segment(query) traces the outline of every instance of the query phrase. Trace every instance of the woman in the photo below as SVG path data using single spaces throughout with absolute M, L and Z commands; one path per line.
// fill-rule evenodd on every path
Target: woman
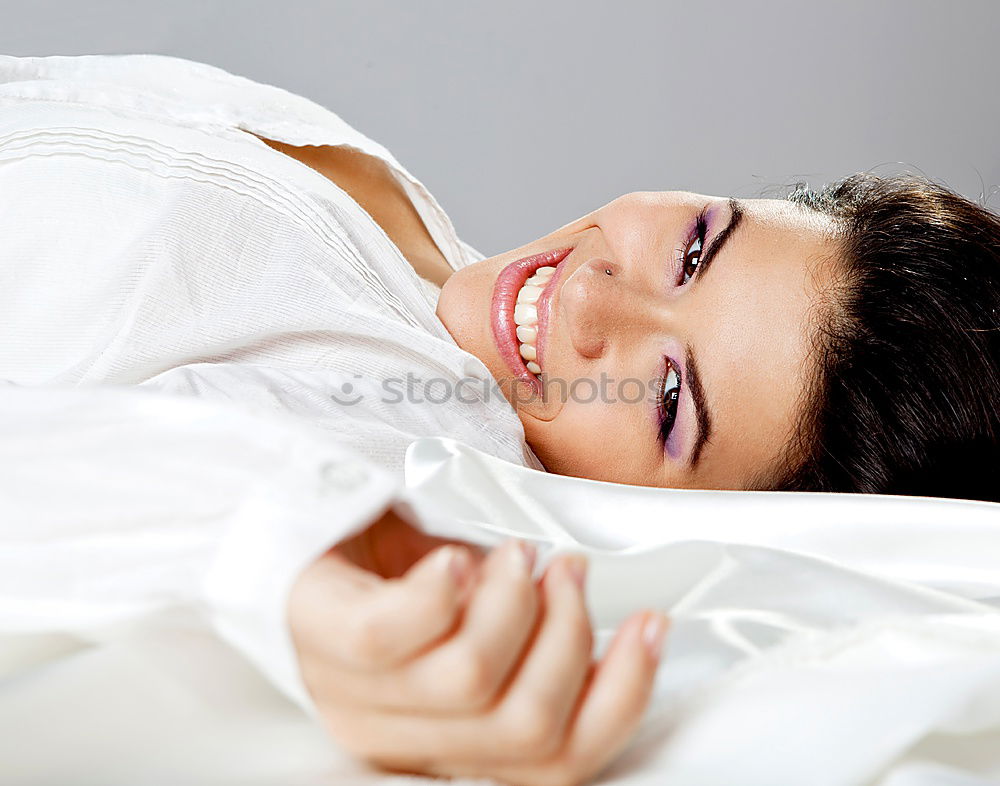
M 572 248 L 538 302 L 539 330 L 524 334 L 548 351 L 541 374 L 571 379 L 599 376 L 667 380 L 654 410 L 630 412 L 626 407 L 530 400 L 518 408 L 528 440 L 550 471 L 636 484 L 675 487 L 841 491 L 1000 500 L 998 437 L 1000 258 L 1000 224 L 996 215 L 922 178 L 857 175 L 816 193 L 800 187 L 785 200 L 726 200 L 686 194 L 629 194 L 529 247 L 459 271 L 445 285 L 437 311 L 460 345 L 481 356 L 498 378 L 524 371 L 498 357 L 497 319 L 492 334 L 460 304 L 484 300 L 507 261 L 526 252 L 562 246 Z
M 306 415 L 378 465 L 398 470 L 406 444 L 420 434 L 450 434 L 503 456 L 560 473 L 644 485 L 748 489 L 781 488 L 952 495 L 996 500 L 1000 223 L 995 215 L 925 180 L 857 176 L 818 193 L 799 189 L 787 200 L 730 200 L 685 193 L 629 194 L 525 247 L 482 261 L 458 241 L 436 203 L 384 150 L 302 99 L 203 67 L 159 58 L 6 61 L 5 153 L 23 175 L 9 212 L 33 232 L 5 231 L 12 266 L 10 341 L 2 375 L 21 385 L 129 383 Z M 485 556 L 425 537 L 391 513 L 370 509 L 359 534 L 300 570 L 289 597 L 289 623 L 303 680 L 322 719 L 346 748 L 382 765 L 430 774 L 491 776 L 517 783 L 581 782 L 595 773 L 626 744 L 648 698 L 666 627 L 660 614 L 635 614 L 595 667 L 582 591 L 586 566 L 570 556 L 551 563 L 540 583 L 532 579 L 531 550 L 512 543 Z M 49 235 L 39 226 L 47 212 L 26 209 L 55 161 L 66 184 Z M 390 397 L 413 368 L 451 382 L 448 401 Z M 67 227 L 65 209 L 83 210 L 71 192 L 114 202 L 104 237 L 85 221 Z M 458 401 L 460 381 L 497 381 L 511 407 L 482 390 Z M 317 395 L 319 372 L 331 395 Z
M 437 312 L 458 343 L 484 360 L 498 379 L 541 380 L 596 378 L 662 380 L 661 397 L 630 407 L 623 401 L 582 402 L 562 395 L 513 397 L 529 442 L 550 471 L 633 484 L 699 488 L 784 489 L 909 494 L 998 500 L 1000 371 L 1000 223 L 996 215 L 924 179 L 858 175 L 816 193 L 802 187 L 784 200 L 729 200 L 677 193 L 628 195 L 529 246 L 461 270 L 446 282 Z M 510 318 L 506 301 L 490 323 L 482 306 L 498 288 L 505 294 L 516 288 L 502 278 L 512 258 L 565 247 L 532 312 Z M 510 323 L 535 322 L 522 330 L 521 355 L 536 357 L 538 378 L 509 349 Z

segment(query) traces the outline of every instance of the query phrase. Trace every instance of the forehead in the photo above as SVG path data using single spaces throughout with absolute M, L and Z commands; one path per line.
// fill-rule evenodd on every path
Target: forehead
M 837 281 L 836 246 L 833 236 L 833 222 L 827 217 L 783 200 L 744 200 L 744 219 L 701 282 L 698 303 L 703 329 L 689 339 L 697 359 L 715 431 L 699 470 L 698 483 L 744 488 L 749 480 L 775 471 L 786 445 L 801 423 L 804 392 L 819 370 L 814 349 L 831 288 Z
M 824 244 L 830 241 L 835 228 L 834 220 L 826 215 L 784 199 L 747 199 L 741 201 L 758 234 L 765 236 L 772 232 L 778 233 L 793 232 L 798 240 L 806 244 L 813 243 Z

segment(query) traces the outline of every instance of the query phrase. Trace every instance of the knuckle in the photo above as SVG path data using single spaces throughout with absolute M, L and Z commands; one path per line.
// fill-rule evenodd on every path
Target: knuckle
M 491 658 L 484 652 L 473 646 L 467 644 L 456 647 L 448 673 L 448 697 L 454 706 L 471 709 L 480 709 L 492 700 L 496 691 L 498 681 Z
M 452 625 L 458 605 L 455 593 L 442 587 L 422 595 L 415 599 L 415 613 L 427 620 L 445 625 Z
M 507 743 L 529 758 L 536 760 L 554 755 L 561 748 L 563 741 L 563 730 L 560 718 L 553 708 L 541 702 L 519 705 L 509 711 L 504 723 L 504 737 Z
M 345 634 L 346 648 L 351 657 L 358 665 L 367 666 L 375 666 L 382 665 L 387 656 L 387 645 L 384 627 L 376 616 L 361 613 L 348 628 Z

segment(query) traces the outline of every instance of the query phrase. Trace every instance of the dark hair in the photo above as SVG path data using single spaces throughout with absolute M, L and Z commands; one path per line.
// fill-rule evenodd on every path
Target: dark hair
M 821 370 L 809 398 L 813 402 L 797 442 L 788 453 L 798 458 L 777 486 L 781 489 L 936 496 L 1000 501 L 1000 216 L 942 186 L 912 174 L 886 177 L 860 173 L 814 191 L 800 184 L 786 196 L 791 202 L 835 218 L 845 284 L 833 294 L 817 347 Z

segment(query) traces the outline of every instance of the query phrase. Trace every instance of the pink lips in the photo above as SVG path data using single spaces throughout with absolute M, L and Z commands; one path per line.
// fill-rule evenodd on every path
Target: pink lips
M 507 265 L 498 275 L 494 288 L 491 309 L 491 324 L 495 341 L 501 356 L 517 378 L 537 388 L 539 383 L 536 375 L 529 371 L 520 355 L 515 323 L 513 317 L 517 294 L 530 276 L 539 268 L 545 266 L 557 266 L 572 252 L 570 247 L 545 252 L 520 259 Z M 559 276 L 559 269 L 546 285 L 536 305 L 539 315 L 537 347 L 541 350 L 541 343 L 547 315 L 547 304 L 554 284 Z

